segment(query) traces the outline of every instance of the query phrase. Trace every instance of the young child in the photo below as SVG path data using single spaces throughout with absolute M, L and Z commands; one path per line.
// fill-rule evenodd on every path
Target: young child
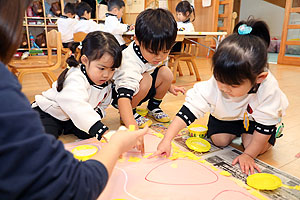
M 87 33 L 95 31 L 101 31 L 104 29 L 104 25 L 102 24 L 97 24 L 95 21 L 91 20 L 91 13 L 92 9 L 88 3 L 84 2 L 80 2 L 76 7 L 76 14 L 79 18 L 79 19 L 78 23 L 74 26 L 73 33 L 73 34 L 79 32 L 83 32 Z
M 61 15 L 61 16 L 57 21 L 58 31 L 61 32 L 61 37 L 63 45 L 64 48 L 68 48 L 68 44 L 71 42 L 73 42 L 73 28 L 79 20 L 74 19 L 75 15 L 75 4 L 71 3 L 68 3 L 65 5 L 64 12 L 65 15 Z
M 184 0 L 185 1 L 181 1 L 177 4 L 176 9 L 177 24 L 178 31 L 194 32 L 194 27 L 192 23 L 195 19 L 195 12 L 194 8 L 188 1 Z M 190 20 L 192 13 L 193 15 L 193 19 L 192 21 Z
M 131 124 L 141 128 L 147 125 L 150 126 L 152 121 L 140 115 L 136 111 L 136 107 L 142 103 L 148 100 L 148 115 L 161 122 L 169 122 L 170 120 L 167 114 L 162 111 L 160 107 L 163 98 L 168 91 L 175 95 L 179 92 L 185 93 L 184 88 L 171 85 L 173 78 L 171 70 L 166 66 L 161 63 L 166 60 L 166 59 L 175 40 L 177 35 L 177 29 L 176 22 L 173 16 L 169 11 L 162 9 L 147 9 L 139 14 L 136 21 L 134 41 L 122 52 L 123 56 L 121 67 L 115 73 L 114 78 L 118 95 L 114 100 L 114 104 L 118 104 L 121 119 L 127 127 Z M 141 140 L 138 149 L 142 150 L 142 142 Z
M 122 35 L 123 33 L 134 29 L 134 26 L 129 26 L 131 25 L 124 24 L 119 21 L 123 15 L 125 4 L 123 0 L 109 0 L 108 3 L 108 13 L 106 13 L 105 23 L 104 26 L 104 31 L 111 33 L 115 36 L 122 48 L 123 49 L 125 49 L 127 47 L 123 38 L 122 39 Z
M 260 170 L 253 160 L 259 155 L 262 154 L 275 144 L 276 125 L 280 122 L 282 117 L 285 113 L 289 101 L 280 89 L 277 81 L 268 69 L 267 56 L 267 48 L 270 42 L 270 37 L 268 27 L 263 21 L 251 19 L 239 22 L 234 29 L 234 33 L 222 41 L 212 59 L 213 76 L 209 80 L 196 83 L 194 87 L 187 92 L 186 101 L 172 123 L 169 127 L 164 138 L 158 146 L 158 150 L 152 156 L 161 155 L 169 156 L 171 149 L 171 140 L 175 137 L 179 130 L 192 123 L 196 118 L 203 117 L 206 112 L 210 112 L 207 135 L 216 146 L 224 147 L 230 144 L 234 138 L 242 136 L 243 145 L 245 149 L 243 153 L 234 159 L 233 164 L 239 163 L 241 170 L 245 173 L 254 173 L 254 169 L 260 172 Z
M 112 84 L 110 81 L 116 68 L 120 67 L 122 56 L 121 49 L 117 41 L 112 34 L 99 31 L 88 33 L 82 44 L 81 55 L 81 64 L 78 63 L 73 55 L 67 60 L 68 66 L 61 74 L 57 80 L 50 89 L 35 97 L 35 102 L 33 106 L 39 113 L 46 132 L 53 135 L 57 138 L 60 134 L 64 133 L 68 134 L 73 133 L 79 138 L 84 139 L 92 137 L 96 137 L 100 140 L 102 135 L 109 129 L 100 121 L 105 115 L 105 108 L 111 103 L 112 89 Z M 79 43 L 75 43 L 71 49 L 74 53 Z
M 195 19 L 195 12 L 194 8 L 188 1 L 184 0 L 185 1 L 181 1 L 177 4 L 176 9 L 177 25 L 178 31 L 193 32 L 195 31 L 192 23 Z M 177 42 L 172 49 L 171 52 L 179 52 L 181 51 L 182 43 L 183 42 Z M 192 21 L 190 20 L 192 13 L 193 15 L 193 19 Z
M 52 136 L 45 133 L 38 114 L 32 110 L 30 104 L 25 96 L 21 91 L 21 86 L 15 76 L 8 70 L 7 63 L 9 63 L 20 44 L 22 27 L 25 10 L 29 5 L 31 1 L 16 0 L 12 3 L 11 1 L 0 1 L 0 21 L 6 23 L 0 23 L 0 34 L 1 38 L 0 43 L 2 51 L 0 51 L 0 96 L 6 98 L 0 98 L 0 120 L 1 124 L 0 143 L 0 192 L 0 199 L 62 199 L 66 200 L 71 199 L 96 199 L 103 190 L 105 186 L 117 160 L 122 153 L 132 148 L 136 142 L 138 137 L 141 137 L 147 133 L 147 129 L 136 131 L 119 131 L 112 136 L 107 144 L 102 147 L 92 159 L 82 162 L 75 159 L 71 153 L 65 150 L 63 144 Z M 18 11 L 18 15 L 10 10 Z

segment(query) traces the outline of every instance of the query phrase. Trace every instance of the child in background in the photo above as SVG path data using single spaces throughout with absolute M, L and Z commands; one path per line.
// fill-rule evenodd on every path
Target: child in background
M 186 101 L 181 109 L 168 129 L 164 138 L 158 146 L 158 150 L 152 156 L 161 155 L 169 156 L 171 149 L 171 141 L 181 129 L 190 124 L 197 118 L 203 117 L 206 112 L 210 112 L 207 135 L 216 146 L 224 147 L 230 144 L 234 138 L 242 136 L 242 142 L 245 149 L 243 153 L 234 159 L 233 164 L 239 163 L 241 170 L 245 173 L 254 173 L 254 169 L 260 172 L 260 170 L 253 160 L 259 155 L 262 154 L 275 144 L 276 125 L 280 122 L 288 106 L 288 101 L 285 95 L 280 89 L 277 81 L 268 69 L 267 56 L 267 48 L 270 42 L 270 37 L 268 27 L 264 22 L 251 19 L 247 21 L 242 21 L 237 24 L 233 33 L 222 41 L 212 59 L 213 76 L 209 80 L 196 83 L 194 87 L 187 92 Z
M 120 66 L 122 58 L 121 49 L 117 41 L 112 34 L 99 31 L 88 33 L 82 44 L 80 63 L 75 58 L 73 54 L 67 60 L 68 67 L 62 72 L 57 81 L 53 83 L 52 88 L 44 92 L 40 95 L 35 95 L 35 102 L 33 106 L 39 113 L 46 132 L 53 135 L 57 138 L 61 133 L 73 133 L 79 138 L 84 139 L 94 137 L 100 140 L 102 135 L 109 129 L 100 121 L 105 115 L 105 108 L 111 103 L 112 85 L 110 81 L 116 68 Z M 74 53 L 79 43 L 74 43 L 70 49 Z
M 189 2 L 185 0 L 186 1 L 181 1 L 177 4 L 176 9 L 177 24 L 178 31 L 195 32 L 194 27 L 192 23 L 195 19 L 195 12 L 194 8 Z M 190 20 L 192 13 L 193 15 L 193 19 L 192 21 Z
M 108 3 L 108 13 L 106 13 L 105 23 L 104 26 L 104 31 L 108 32 L 114 35 L 118 41 L 121 46 L 122 49 L 125 49 L 127 47 L 123 38 L 122 39 L 122 35 L 123 33 L 134 29 L 134 25 L 130 26 L 126 24 L 120 23 L 120 19 L 123 15 L 125 4 L 123 0 L 109 0 Z
M 1 48 L 0 55 L 0 96 L 6 98 L 0 98 L 0 120 L 1 124 L 0 139 L 0 199 L 10 200 L 15 199 L 88 199 L 92 200 L 97 199 L 99 195 L 103 190 L 113 169 L 116 162 L 122 153 L 131 149 L 136 142 L 138 137 L 142 137 L 147 133 L 147 129 L 136 131 L 119 131 L 112 136 L 107 144 L 102 147 L 93 158 L 84 162 L 76 160 L 70 152 L 65 150 L 63 144 L 58 140 L 48 134 L 44 134 L 44 129 L 37 113 L 31 109 L 30 104 L 25 96 L 21 91 L 21 85 L 13 74 L 8 70 L 7 63 L 9 63 L 20 44 L 24 14 L 31 1 L 27 0 L 16 0 L 12 1 L 0 1 L 0 21 L 6 23 L 0 23 L 0 44 Z M 18 11 L 18 14 L 10 11 Z
M 181 1 L 177 4 L 176 9 L 177 25 L 178 31 L 193 32 L 195 31 L 192 23 L 195 19 L 195 12 L 194 8 L 189 2 L 185 0 L 186 1 Z M 179 52 L 181 51 L 182 43 L 183 42 L 177 42 L 172 49 L 171 52 Z M 190 20 L 192 13 L 193 15 L 193 19 L 192 21 Z
M 166 66 L 162 64 L 166 59 L 175 41 L 177 34 L 177 29 L 176 22 L 173 16 L 169 11 L 162 9 L 147 9 L 139 14 L 136 21 L 134 41 L 122 52 L 123 56 L 121 67 L 116 72 L 113 79 L 115 80 L 117 96 L 114 100 L 114 104 L 118 104 L 121 119 L 127 127 L 132 124 L 141 128 L 147 125 L 150 126 L 152 121 L 140 115 L 136 111 L 136 107 L 145 101 L 149 100 L 147 108 L 148 110 L 148 115 L 160 122 L 169 122 L 170 120 L 167 114 L 162 111 L 160 107 L 163 98 L 168 91 L 175 95 L 179 92 L 185 93 L 184 88 L 175 86 L 171 84 L 173 77 L 171 70 Z M 138 149 L 142 150 L 143 141 L 140 141 Z
M 71 3 L 67 3 L 64 8 L 64 15 L 60 15 L 62 16 L 57 20 L 58 31 L 61 32 L 61 37 L 63 45 L 64 48 L 68 48 L 68 44 L 71 42 L 73 42 L 73 28 L 79 20 L 74 19 L 75 15 L 75 4 Z
M 95 31 L 101 31 L 104 29 L 104 25 L 102 24 L 97 24 L 95 21 L 91 20 L 91 13 L 92 9 L 88 3 L 84 2 L 80 2 L 76 7 L 76 13 L 79 18 L 79 20 L 77 24 L 75 25 L 73 30 L 73 34 L 79 32 L 83 32 L 87 33 Z

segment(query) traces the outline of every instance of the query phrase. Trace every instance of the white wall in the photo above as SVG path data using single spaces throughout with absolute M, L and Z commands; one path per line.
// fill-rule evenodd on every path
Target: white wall
M 262 0 L 241 0 L 240 16 L 240 20 L 245 20 L 249 17 L 248 16 L 252 15 L 256 18 L 258 18 L 265 21 L 268 25 L 270 29 L 271 38 L 275 36 L 281 38 L 282 29 L 284 18 L 284 8 L 282 8 L 273 4 L 271 4 Z

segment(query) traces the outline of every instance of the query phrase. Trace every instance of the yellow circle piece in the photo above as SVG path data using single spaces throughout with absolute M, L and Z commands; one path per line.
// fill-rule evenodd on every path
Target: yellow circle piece
M 272 174 L 262 173 L 255 173 L 257 174 L 253 174 L 247 177 L 247 184 L 252 187 L 259 190 L 274 190 L 282 186 L 282 182 L 280 178 Z
M 191 137 L 186 140 L 186 144 L 190 149 L 195 151 L 198 152 L 206 152 L 210 150 L 211 146 L 209 142 L 204 139 L 197 137 Z
M 198 124 L 192 124 L 188 126 L 189 135 L 192 137 L 197 137 L 204 138 L 206 135 L 208 128 L 207 126 Z
M 82 145 L 78 146 L 72 149 L 72 151 L 71 151 L 76 159 L 83 161 L 85 161 L 89 159 L 94 155 L 97 153 L 98 149 L 96 146 L 90 145 Z

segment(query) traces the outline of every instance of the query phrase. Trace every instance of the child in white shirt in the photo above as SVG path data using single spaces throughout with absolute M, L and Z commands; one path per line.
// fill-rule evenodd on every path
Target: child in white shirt
M 74 134 L 79 138 L 84 139 L 94 137 L 100 140 L 102 135 L 109 129 L 100 121 L 105 115 L 105 108 L 111 103 L 112 97 L 112 86 L 111 79 L 116 68 L 120 66 L 122 58 L 121 48 L 114 36 L 107 32 L 96 31 L 88 34 L 82 42 L 80 64 L 73 55 L 67 60 L 68 66 L 61 74 L 56 82 L 54 82 L 51 88 L 40 95 L 35 95 L 35 103 L 31 106 L 39 112 L 43 124 L 46 132 L 53 135 L 57 138 L 61 133 Z M 74 52 L 80 43 L 74 43 L 70 49 Z
M 194 8 L 189 2 L 185 0 L 186 1 L 181 1 L 177 4 L 176 9 L 177 25 L 178 31 L 195 32 L 194 27 L 192 23 L 195 19 L 195 12 Z M 192 14 L 193 14 L 193 20 L 190 19 Z
M 122 48 L 123 49 L 125 49 L 127 47 L 124 40 L 122 36 L 123 33 L 134 29 L 134 26 L 130 26 L 126 24 L 124 24 L 119 21 L 123 15 L 125 4 L 123 0 L 109 0 L 108 3 L 108 13 L 106 13 L 105 23 L 104 26 L 104 31 L 111 33 L 115 36 Z
M 163 98 L 168 91 L 176 96 L 180 92 L 185 93 L 184 88 L 172 85 L 173 76 L 171 70 L 162 63 L 166 60 L 171 48 L 175 41 L 177 34 L 177 29 L 176 22 L 173 16 L 169 11 L 162 9 L 147 9 L 139 14 L 136 21 L 135 32 L 135 40 L 122 52 L 123 56 L 121 67 L 115 73 L 114 78 L 118 95 L 114 99 L 114 103 L 118 105 L 119 110 L 122 121 L 127 127 L 131 124 L 141 128 L 147 125 L 150 126 L 153 122 L 147 118 L 140 115 L 136 112 L 136 107 L 142 103 L 148 100 L 148 115 L 160 122 L 169 122 L 170 120 L 167 114 L 162 111 L 160 107 Z M 143 151 L 143 141 L 141 140 L 138 148 Z
M 254 161 L 257 156 L 267 151 L 271 146 L 275 144 L 276 136 L 276 126 L 280 121 L 286 110 L 288 105 L 288 101 L 285 95 L 280 89 L 277 81 L 268 69 L 267 56 L 267 48 L 270 42 L 270 37 L 268 27 L 264 22 L 251 19 L 247 21 L 242 21 L 237 24 L 233 33 L 222 41 L 212 59 L 213 76 L 207 81 L 203 81 L 195 84 L 194 87 L 187 92 L 186 101 L 168 129 L 164 138 L 158 146 L 158 150 L 152 156 L 161 155 L 169 156 L 171 149 L 171 141 L 181 129 L 190 124 L 197 118 L 203 117 L 206 112 L 210 112 L 207 135 L 215 145 L 223 147 L 229 145 L 234 138 L 242 136 L 243 145 L 245 149 L 243 153 L 234 159 L 233 164 L 239 163 L 242 172 L 248 174 L 249 172 L 254 173 L 254 169 L 260 172 L 260 170 Z
M 64 48 L 68 48 L 68 44 L 71 42 L 73 42 L 73 28 L 79 20 L 74 19 L 75 15 L 75 4 L 71 3 L 67 3 L 65 6 L 64 11 L 64 15 L 61 15 L 59 19 L 57 21 L 58 31 L 61 32 L 61 37 L 63 45 Z
M 79 20 L 77 24 L 75 25 L 73 30 L 73 34 L 79 32 L 83 32 L 87 33 L 95 31 L 103 31 L 104 27 L 104 25 L 102 24 L 97 24 L 95 21 L 91 20 L 91 13 L 92 9 L 89 4 L 88 4 L 85 2 L 80 2 L 76 7 L 76 13 L 79 18 Z
M 193 32 L 195 31 L 192 23 L 195 19 L 195 12 L 194 8 L 188 1 L 184 0 L 185 1 L 181 1 L 177 4 L 176 9 L 177 25 L 178 31 Z M 181 51 L 182 43 L 183 42 L 177 42 L 172 49 L 171 52 L 179 52 Z M 192 15 L 193 13 L 193 20 L 190 19 Z

